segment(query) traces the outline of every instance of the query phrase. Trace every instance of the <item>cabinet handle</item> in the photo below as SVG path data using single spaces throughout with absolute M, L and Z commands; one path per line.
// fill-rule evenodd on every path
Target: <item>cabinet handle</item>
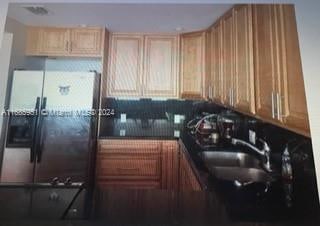
M 281 120 L 284 115 L 282 113 L 282 100 L 281 100 L 282 98 L 280 94 L 278 93 L 276 94 L 277 104 L 277 112 L 278 120 Z
M 232 94 L 232 106 L 234 106 L 234 89 L 230 89 L 232 90 L 231 96 Z
M 229 92 L 229 104 L 232 105 L 232 90 L 230 87 Z
M 214 87 L 212 85 L 211 89 L 211 93 L 212 97 L 211 97 L 213 100 L 214 96 Z
M 271 98 L 272 112 L 272 117 L 274 120 L 275 116 L 275 110 L 274 105 L 275 107 L 274 103 L 275 104 L 274 98 L 274 94 L 273 90 L 271 94 Z
M 65 50 L 68 51 L 69 49 L 69 41 L 67 41 L 66 44 Z
M 117 168 L 118 171 L 139 171 L 139 168 Z

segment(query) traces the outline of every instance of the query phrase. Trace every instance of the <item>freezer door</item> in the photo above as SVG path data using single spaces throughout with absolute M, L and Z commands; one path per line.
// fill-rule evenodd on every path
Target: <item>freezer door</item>
M 11 111 L 24 111 L 29 110 L 31 111 L 35 109 L 36 102 L 37 98 L 42 96 L 42 92 L 44 73 L 43 71 L 14 71 L 13 78 L 12 88 L 11 93 L 9 109 Z
M 44 85 L 43 98 L 47 100 L 45 108 L 49 114 L 42 117 L 40 124 L 40 141 L 37 150 L 38 153 L 35 171 L 35 182 L 51 182 L 53 178 L 58 177 L 61 182 L 65 181 L 69 176 L 73 182 L 81 182 L 85 181 L 88 173 L 88 165 L 92 144 L 91 139 L 92 117 L 89 115 L 84 115 L 75 113 L 71 115 L 67 114 L 59 114 L 66 111 L 91 110 L 93 104 L 95 81 L 98 77 L 95 73 L 71 72 L 46 72 Z
M 56 111 L 66 111 L 89 110 L 92 108 L 93 99 L 94 81 L 96 77 L 94 72 L 70 72 L 54 71 L 45 72 L 45 77 L 44 86 L 43 97 L 47 99 L 46 109 Z

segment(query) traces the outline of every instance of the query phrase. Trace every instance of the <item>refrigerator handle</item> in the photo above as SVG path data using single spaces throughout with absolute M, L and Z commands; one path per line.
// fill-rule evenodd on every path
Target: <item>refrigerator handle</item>
M 36 144 L 37 148 L 37 161 L 38 163 L 41 162 L 42 152 L 42 148 L 40 144 L 41 141 L 42 143 L 42 131 L 43 117 L 44 117 L 46 113 L 42 110 L 45 110 L 46 108 L 47 101 L 47 97 L 43 97 L 43 100 L 41 105 L 40 116 L 39 124 L 38 129 L 39 134 L 37 138 Z
M 36 144 L 35 139 L 37 132 L 38 123 L 39 117 L 39 110 L 41 97 L 37 97 L 36 100 L 36 104 L 34 114 L 35 112 L 35 118 L 33 123 L 32 134 L 32 141 L 33 141 L 31 146 L 30 153 L 30 162 L 32 163 L 34 161 L 35 153 L 35 148 Z

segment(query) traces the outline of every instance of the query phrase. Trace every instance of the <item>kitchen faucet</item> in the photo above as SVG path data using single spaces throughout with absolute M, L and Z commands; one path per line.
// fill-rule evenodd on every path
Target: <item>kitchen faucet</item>
M 262 140 L 264 139 L 259 139 L 260 143 L 261 141 L 263 145 L 263 147 L 261 150 L 259 149 L 255 146 L 243 140 L 235 138 L 232 138 L 231 141 L 232 144 L 235 145 L 242 145 L 247 147 L 254 151 L 260 155 L 264 157 L 265 157 L 264 162 L 264 166 L 266 170 L 270 172 L 272 171 L 270 162 L 270 158 L 271 150 L 269 146 L 266 141 Z

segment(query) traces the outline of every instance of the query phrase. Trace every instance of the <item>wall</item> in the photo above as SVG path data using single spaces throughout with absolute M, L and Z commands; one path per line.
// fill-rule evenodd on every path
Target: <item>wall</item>
M 4 35 L 2 43 L 2 47 L 0 47 L 0 60 L 1 64 L 0 71 L 0 144 L 2 144 L 4 128 L 2 128 L 3 123 L 3 118 L 2 111 L 4 110 L 6 91 L 8 74 L 10 61 L 11 52 L 13 35 L 10 33 L 4 33 Z
M 320 1 L 312 0 L 307 3 L 304 1 L 297 1 L 296 6 L 296 13 L 299 37 L 301 55 L 304 77 L 305 87 L 311 131 L 314 154 L 318 184 L 318 191 L 320 195 L 320 192 L 320 118 L 320 110 L 319 103 L 320 89 L 319 91 L 320 83 L 320 79 L 319 75 L 320 69 L 319 59 L 320 47 L 319 43 L 320 31 Z
M 50 71 L 54 70 L 63 71 L 92 71 L 92 70 L 96 71 L 100 73 L 102 72 L 102 66 L 101 59 L 83 58 L 71 58 L 73 59 L 67 58 L 55 58 L 57 59 L 51 58 L 47 58 L 45 61 L 45 70 L 49 70 Z

